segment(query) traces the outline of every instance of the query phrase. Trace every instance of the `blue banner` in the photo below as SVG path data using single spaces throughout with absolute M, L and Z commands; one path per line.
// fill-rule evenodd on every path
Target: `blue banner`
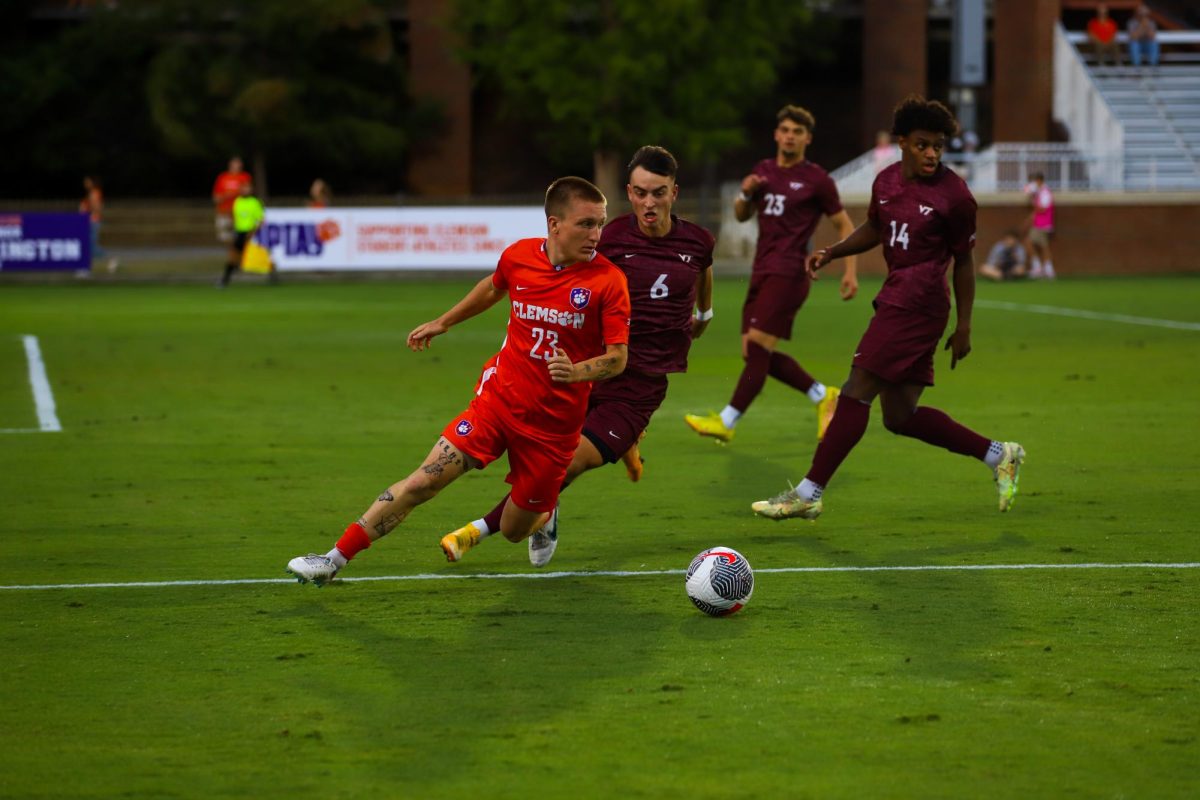
M 91 247 L 88 215 L 76 213 L 0 213 L 0 271 L 85 270 L 90 269 Z

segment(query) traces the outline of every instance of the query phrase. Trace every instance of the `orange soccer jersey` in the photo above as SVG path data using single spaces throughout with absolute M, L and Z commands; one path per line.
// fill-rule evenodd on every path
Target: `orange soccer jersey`
M 213 193 L 217 212 L 223 214 L 231 214 L 233 205 L 240 193 L 242 185 L 251 183 L 251 176 L 246 172 L 233 173 L 226 170 L 220 174 L 214 182 Z
M 512 244 L 502 255 L 492 279 L 495 286 L 509 293 L 511 308 L 504 345 L 494 361 L 495 373 L 490 376 L 489 395 L 497 400 L 500 413 L 518 428 L 545 435 L 577 436 L 585 417 L 591 382 L 564 384 L 551 382 L 546 362 L 558 348 L 575 363 L 603 354 L 609 344 L 627 344 L 629 339 L 630 300 L 625 275 L 598 252 L 591 261 L 558 266 L 550 264 L 542 239 L 525 239 Z

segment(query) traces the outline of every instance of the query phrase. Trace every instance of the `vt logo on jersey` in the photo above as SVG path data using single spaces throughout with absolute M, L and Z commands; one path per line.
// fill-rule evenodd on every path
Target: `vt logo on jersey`
M 931 207 L 919 204 L 919 209 L 922 215 L 928 216 L 933 209 Z
M 688 254 L 679 253 L 678 255 L 684 263 L 691 263 L 692 255 Z
M 803 188 L 804 184 L 805 183 L 801 182 L 794 181 L 789 184 L 791 189 L 795 191 Z
M 472 425 L 468 420 L 464 419 L 458 422 L 455 429 L 456 433 L 461 436 L 467 436 L 474 430 Z
M 590 289 L 582 287 L 576 287 L 571 290 L 570 295 L 570 302 L 573 308 L 577 310 L 582 310 L 588 306 L 592 293 Z

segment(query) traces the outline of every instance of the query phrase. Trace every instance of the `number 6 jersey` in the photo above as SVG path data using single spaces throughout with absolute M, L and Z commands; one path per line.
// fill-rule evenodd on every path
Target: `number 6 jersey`
M 712 266 L 715 239 L 706 228 L 671 215 L 671 228 L 667 235 L 659 237 L 648 236 L 640 230 L 635 214 L 627 213 L 612 220 L 603 229 L 599 248 L 627 277 L 632 307 L 631 328 L 627 369 L 646 374 L 661 374 L 686 371 L 688 354 L 691 344 L 691 320 L 696 301 L 696 284 L 700 273 Z
M 564 352 L 575 363 L 604 354 L 609 344 L 627 344 L 629 339 L 630 300 L 625 277 L 608 259 L 598 253 L 590 261 L 559 265 L 551 265 L 545 250 L 545 238 L 519 240 L 503 252 L 491 280 L 495 287 L 508 293 L 511 304 L 505 342 L 491 364 L 496 370 L 481 382 L 480 397 L 494 402 L 497 411 L 515 425 L 528 431 L 554 435 L 578 435 L 585 416 L 592 382 L 565 384 L 551 381 L 546 363 L 556 349 Z

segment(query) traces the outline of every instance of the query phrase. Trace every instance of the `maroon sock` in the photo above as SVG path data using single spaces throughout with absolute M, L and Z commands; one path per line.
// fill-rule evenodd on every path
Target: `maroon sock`
M 500 530 L 500 523 L 503 510 L 511 494 L 506 494 L 496 507 L 486 514 L 483 518 L 489 529 L 489 533 L 498 533 Z
M 870 404 L 848 397 L 844 394 L 840 397 L 831 421 L 817 449 L 810 469 L 806 476 L 811 481 L 823 487 L 827 486 L 831 478 L 845 458 L 861 439 L 868 425 L 870 413 Z
M 902 427 L 895 429 L 895 433 L 914 438 L 959 454 L 970 456 L 983 460 L 987 454 L 991 441 L 957 422 L 940 410 L 929 407 L 918 407 Z
M 764 386 L 770 368 L 771 356 L 770 351 L 753 342 L 748 342 L 744 369 L 739 377 L 735 391 L 729 404 L 734 408 L 743 413 L 747 410 Z
M 807 392 L 815 382 L 814 378 L 804 370 L 798 362 L 789 355 L 778 352 L 771 352 L 769 375 L 774 378 L 802 392 Z
M 350 524 L 336 543 L 335 546 L 348 561 L 354 558 L 359 552 L 370 547 L 371 541 L 367 532 L 358 521 Z

